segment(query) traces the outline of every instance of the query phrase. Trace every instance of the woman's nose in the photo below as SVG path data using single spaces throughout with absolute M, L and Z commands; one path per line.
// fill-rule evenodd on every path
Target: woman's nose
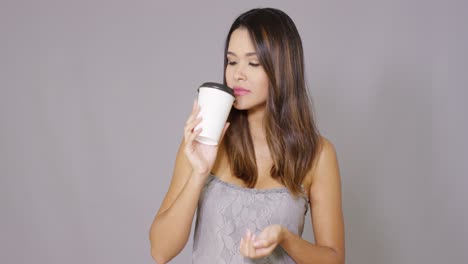
M 245 80 L 246 78 L 245 72 L 243 67 L 244 66 L 238 65 L 235 70 L 234 74 L 234 78 L 237 80 Z

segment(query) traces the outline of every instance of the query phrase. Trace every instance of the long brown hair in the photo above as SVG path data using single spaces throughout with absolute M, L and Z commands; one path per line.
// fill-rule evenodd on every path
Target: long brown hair
M 273 178 L 278 180 L 284 185 L 295 195 L 302 193 L 301 185 L 318 152 L 320 135 L 315 124 L 310 100 L 308 94 L 304 76 L 304 67 L 302 41 L 294 23 L 288 15 L 279 10 L 271 8 L 263 8 L 261 9 L 253 9 L 239 16 L 233 23 L 227 36 L 225 48 L 224 70 L 227 65 L 227 54 L 229 42 L 232 32 L 239 28 L 247 28 L 256 51 L 260 63 L 263 67 L 269 79 L 269 87 L 264 120 L 264 125 L 267 142 L 273 162 L 270 173 Z M 254 188 L 258 175 L 254 148 L 247 117 L 247 111 L 233 108 L 230 113 L 228 120 L 231 124 L 224 138 L 224 144 L 232 174 L 243 180 L 249 188 Z M 226 80 L 224 76 L 224 84 Z

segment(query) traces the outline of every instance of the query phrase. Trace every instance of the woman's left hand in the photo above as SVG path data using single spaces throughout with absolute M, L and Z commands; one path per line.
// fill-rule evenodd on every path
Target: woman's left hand
M 244 236 L 241 240 L 240 245 L 240 252 L 243 256 L 248 257 L 253 259 L 262 258 L 267 256 L 271 254 L 278 244 L 280 244 L 284 237 L 284 230 L 282 226 L 278 225 L 271 225 L 267 227 L 257 236 L 248 229 Z

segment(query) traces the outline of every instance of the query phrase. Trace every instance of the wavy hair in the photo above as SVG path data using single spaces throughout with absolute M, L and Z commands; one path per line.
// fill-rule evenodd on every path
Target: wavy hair
M 304 73 L 304 64 L 302 42 L 295 24 L 288 15 L 278 9 L 268 8 L 253 9 L 242 14 L 233 23 L 226 38 L 225 47 L 224 67 L 226 71 L 228 46 L 232 33 L 239 28 L 244 28 L 248 30 L 260 63 L 264 69 L 269 79 L 269 88 L 265 114 L 263 122 L 267 142 L 273 163 L 270 172 L 271 176 L 285 185 L 292 194 L 297 195 L 302 193 L 301 185 L 318 152 L 320 135 L 315 123 L 311 104 L 306 85 Z M 231 124 L 223 140 L 231 171 L 234 176 L 243 180 L 249 188 L 254 188 L 258 177 L 257 168 L 254 148 L 247 117 L 247 111 L 233 108 L 230 113 L 228 120 Z M 226 84 L 226 79 L 224 75 L 224 84 Z

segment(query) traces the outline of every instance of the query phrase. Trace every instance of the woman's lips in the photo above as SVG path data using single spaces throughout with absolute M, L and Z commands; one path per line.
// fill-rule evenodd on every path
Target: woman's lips
M 250 90 L 248 90 L 244 88 L 238 87 L 234 87 L 233 89 L 234 93 L 236 96 L 240 96 L 250 93 Z

